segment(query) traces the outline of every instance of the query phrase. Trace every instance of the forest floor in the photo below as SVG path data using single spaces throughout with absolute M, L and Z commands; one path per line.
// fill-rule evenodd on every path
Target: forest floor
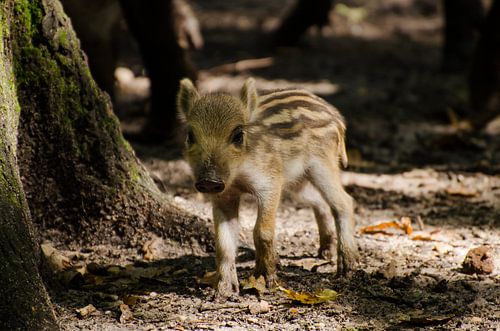
M 71 278 L 70 288 L 53 294 L 56 308 L 65 330 L 330 330 L 441 329 L 499 330 L 500 323 L 500 122 L 493 123 L 482 133 L 471 137 L 456 135 L 456 120 L 467 106 L 466 71 L 447 75 L 440 71 L 441 9 L 432 1 L 365 1 L 365 7 L 354 8 L 355 1 L 340 1 L 332 15 L 332 24 L 321 31 L 312 31 L 303 38 L 298 48 L 268 50 L 269 33 L 277 24 L 286 2 L 275 0 L 199 1 L 195 6 L 203 28 L 205 48 L 192 54 L 200 73 L 199 84 L 202 90 L 237 92 L 246 78 L 253 75 L 260 89 L 302 86 L 323 97 L 341 110 L 348 124 L 348 145 L 350 164 L 342 176 L 343 184 L 356 201 L 356 236 L 361 255 L 359 266 L 351 279 L 335 278 L 335 266 L 315 257 L 320 242 L 312 211 L 286 197 L 278 213 L 277 246 L 281 262 L 278 276 L 283 287 L 297 292 L 330 289 L 339 292 L 336 299 L 313 305 L 294 302 L 282 291 L 262 291 L 257 282 L 225 303 L 217 303 L 205 273 L 215 270 L 214 253 L 195 250 L 177 249 L 175 244 L 158 238 L 143 238 L 144 249 L 104 245 L 60 250 L 76 264 L 86 266 L 87 276 L 83 279 Z M 136 152 L 162 190 L 174 196 L 175 201 L 199 215 L 210 219 L 210 205 L 193 188 L 188 166 L 178 152 L 163 146 L 134 145 Z M 237 264 L 239 281 L 250 278 L 254 261 L 252 230 L 256 214 L 254 201 L 248 196 L 241 207 L 241 242 Z M 124 130 L 134 130 L 142 120 L 145 79 L 139 78 L 121 93 Z M 463 273 L 462 263 L 469 249 L 487 244 L 494 264 L 493 273 L 484 275 Z M 363 227 L 381 222 L 399 221 L 408 216 L 415 231 L 411 235 L 395 228 L 387 233 L 368 234 L 361 231 Z M 97 309 L 87 315 L 77 310 L 90 304 Z

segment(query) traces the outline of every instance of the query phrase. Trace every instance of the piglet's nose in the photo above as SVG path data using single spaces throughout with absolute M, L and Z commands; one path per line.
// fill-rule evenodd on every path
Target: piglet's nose
M 219 193 L 223 191 L 225 187 L 224 182 L 220 181 L 221 180 L 205 179 L 201 179 L 195 183 L 195 187 L 199 192 L 206 193 Z

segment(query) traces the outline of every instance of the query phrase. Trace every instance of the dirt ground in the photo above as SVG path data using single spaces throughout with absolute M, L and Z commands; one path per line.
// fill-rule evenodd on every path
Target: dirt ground
M 415 230 L 411 235 L 395 230 L 389 234 L 355 234 L 362 254 L 359 266 L 351 279 L 335 278 L 335 266 L 315 257 L 319 245 L 318 234 L 312 211 L 286 197 L 278 213 L 277 246 L 281 260 L 279 274 L 281 285 L 289 290 L 314 292 L 319 289 L 333 289 L 339 293 L 337 299 L 316 305 L 295 303 L 281 291 L 241 290 L 241 294 L 225 303 L 214 302 L 214 291 L 203 276 L 215 268 L 213 252 L 185 249 L 163 239 L 143 238 L 142 242 L 150 244 L 146 251 L 108 245 L 63 249 L 62 253 L 78 265 L 84 265 L 91 275 L 77 281 L 72 277 L 69 288 L 54 292 L 54 301 L 65 330 L 370 330 L 439 329 L 500 330 L 500 121 L 492 123 L 483 133 L 470 137 L 456 136 L 456 117 L 460 117 L 467 105 L 466 72 L 445 74 L 440 71 L 441 16 L 442 8 L 429 0 L 341 1 L 332 15 L 332 23 L 321 31 L 310 31 L 297 48 L 269 50 L 270 31 L 291 1 L 264 0 L 198 1 L 195 7 L 203 28 L 206 48 L 191 54 L 200 71 L 200 86 L 202 90 L 237 92 L 245 78 L 254 76 L 260 89 L 294 86 L 304 87 L 323 97 L 341 110 L 348 124 L 348 145 L 350 164 L 342 176 L 343 183 L 356 201 L 355 216 L 358 230 L 368 225 L 409 217 Z M 193 190 L 188 166 L 176 151 L 160 146 L 134 145 L 137 153 L 162 190 L 172 195 L 179 204 L 204 217 L 210 218 L 210 205 Z M 238 274 L 240 281 L 251 276 L 254 259 L 252 229 L 256 214 L 255 205 L 249 196 L 241 208 L 241 242 L 238 259 Z M 125 131 L 133 131 L 142 121 L 147 80 L 138 77 L 128 89 L 122 86 L 121 109 Z M 468 250 L 483 245 L 490 246 L 495 269 L 490 275 L 466 274 L 461 267 Z M 91 303 L 97 310 L 82 318 L 77 310 Z M 128 63 L 133 69 L 141 66 L 136 63 Z

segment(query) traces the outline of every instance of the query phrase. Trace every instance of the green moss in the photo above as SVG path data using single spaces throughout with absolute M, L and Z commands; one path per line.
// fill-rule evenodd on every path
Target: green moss
M 134 184 L 139 182 L 141 174 L 137 166 L 135 164 L 130 166 L 130 170 L 129 174 L 130 178 Z
M 69 49 L 71 48 L 71 44 L 68 37 L 68 31 L 64 29 L 59 29 L 56 34 L 56 38 L 55 39 L 58 45 L 58 47 L 63 47 L 61 48 Z
M 39 30 L 43 15 L 42 10 L 39 5 L 40 1 L 22 0 L 16 0 L 14 3 L 14 11 L 19 20 L 28 33 L 31 38 L 37 34 Z
M 25 36 L 31 38 L 35 37 L 39 33 L 42 20 L 43 14 L 42 10 L 39 5 L 40 1 L 20 0 L 16 0 L 14 5 L 14 9 L 16 16 L 21 24 L 23 28 L 24 32 L 26 32 Z
M 0 197 L 6 201 L 8 205 L 16 209 L 21 208 L 22 204 L 21 205 L 20 195 L 22 191 L 21 187 L 18 185 L 18 181 L 14 178 L 7 178 L 5 172 L 7 172 L 3 168 L 8 165 L 9 160 L 0 159 Z
M 134 151 L 132 147 L 129 142 L 125 139 L 123 137 L 122 142 L 123 146 L 128 152 L 133 153 L 134 153 Z

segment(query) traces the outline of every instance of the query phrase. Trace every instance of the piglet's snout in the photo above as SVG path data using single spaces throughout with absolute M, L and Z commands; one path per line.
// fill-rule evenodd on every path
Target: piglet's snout
M 200 192 L 205 193 L 219 193 L 225 190 L 225 186 L 224 181 L 219 178 L 216 174 L 215 170 L 212 167 L 204 169 L 201 171 L 195 184 L 195 188 Z
M 214 179 L 202 178 L 195 183 L 195 187 L 199 192 L 206 193 L 219 193 L 223 191 L 225 187 L 225 183 L 220 180 Z

